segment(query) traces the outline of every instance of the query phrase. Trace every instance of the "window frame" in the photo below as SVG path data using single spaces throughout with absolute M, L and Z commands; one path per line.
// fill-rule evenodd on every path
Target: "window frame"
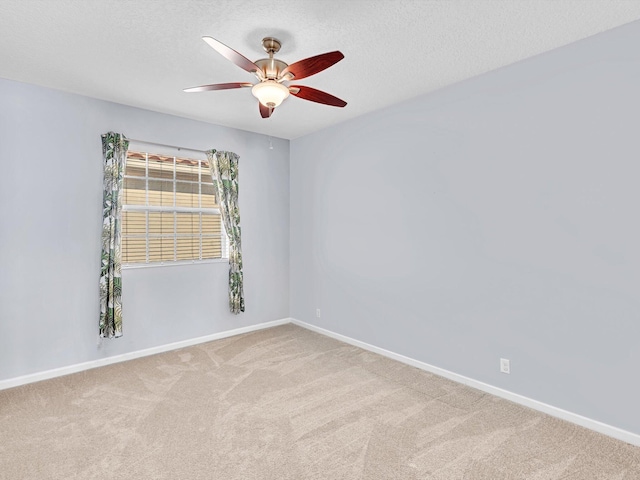
M 122 212 L 138 212 L 145 213 L 146 228 L 144 234 L 124 234 L 121 230 L 121 239 L 128 238 L 144 239 L 146 252 L 144 262 L 122 262 L 121 269 L 153 268 L 171 266 L 218 263 L 229 263 L 229 243 L 220 209 L 214 208 L 202 207 L 202 194 L 203 176 L 208 168 L 202 164 L 208 163 L 208 159 L 188 157 L 179 154 L 181 150 L 168 152 L 163 148 L 149 148 L 145 146 L 130 144 L 127 154 L 128 160 L 129 151 L 145 155 L 145 169 L 144 176 L 126 175 L 126 165 L 123 173 Z M 199 228 L 200 246 L 199 256 L 202 257 L 202 238 L 220 237 L 221 242 L 221 258 L 177 259 L 177 238 L 192 238 L 194 234 L 181 234 L 177 232 L 178 213 L 195 213 L 220 216 L 220 234 L 208 234 L 202 231 L 203 225 L 201 214 Z M 173 206 L 148 205 L 149 201 L 149 181 L 167 181 L 171 180 L 173 187 Z M 174 238 L 174 260 L 149 261 L 150 254 L 149 239 Z M 177 182 L 198 185 L 198 191 L 199 207 L 185 207 L 176 205 Z M 149 222 L 149 213 L 173 213 L 173 235 L 150 233 Z M 149 156 L 173 157 L 172 178 L 149 177 Z M 139 180 L 144 180 L 145 186 L 144 192 L 146 205 L 124 204 L 126 179 Z M 177 159 L 199 162 L 198 181 L 178 179 L 177 166 Z M 124 218 L 121 218 L 121 226 L 124 227 Z M 123 240 L 120 247 L 124 250 Z M 217 204 L 217 192 L 214 192 Z

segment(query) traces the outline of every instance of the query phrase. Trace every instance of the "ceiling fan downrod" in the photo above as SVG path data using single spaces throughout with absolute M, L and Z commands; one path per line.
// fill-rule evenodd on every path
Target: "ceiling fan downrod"
M 274 80 L 280 82 L 284 80 L 289 80 L 290 78 L 280 77 L 280 73 L 289 65 L 284 62 L 274 58 L 274 54 L 280 50 L 281 46 L 281 42 L 277 39 L 273 37 L 265 37 L 262 41 L 263 48 L 270 58 L 267 58 L 258 60 L 254 63 L 260 68 L 263 79 L 258 72 L 257 76 L 261 81 L 265 79 L 270 80 Z

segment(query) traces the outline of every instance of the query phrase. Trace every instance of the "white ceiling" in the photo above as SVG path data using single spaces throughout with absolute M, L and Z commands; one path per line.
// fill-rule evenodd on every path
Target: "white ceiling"
M 115 102 L 280 137 L 292 139 L 373 110 L 414 97 L 635 20 L 640 19 L 640 0 L 205 0 L 0 0 L 0 77 L 46 86 Z M 184 94 L 182 89 L 200 84 L 255 81 L 253 76 L 229 62 L 200 39 L 204 35 L 214 37 L 254 61 L 265 56 L 260 39 L 273 35 L 284 43 L 277 57 L 288 63 L 332 50 L 341 50 L 346 58 L 323 73 L 296 82 L 326 91 L 349 102 L 345 108 L 335 108 L 289 97 L 270 119 L 262 119 L 249 89 Z

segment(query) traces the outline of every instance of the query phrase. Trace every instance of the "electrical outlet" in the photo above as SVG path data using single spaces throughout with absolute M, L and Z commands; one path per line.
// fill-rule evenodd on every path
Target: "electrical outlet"
M 319 318 L 321 317 L 321 312 L 320 308 L 317 308 L 316 311 L 316 317 Z
M 500 370 L 501 372 L 506 374 L 510 374 L 510 360 L 508 359 L 501 358 L 500 361 Z

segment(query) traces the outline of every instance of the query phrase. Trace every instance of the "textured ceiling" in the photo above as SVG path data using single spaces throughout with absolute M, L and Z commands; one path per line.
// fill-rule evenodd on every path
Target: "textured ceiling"
M 191 0 L 0 0 L 0 77 L 31 83 L 120 103 L 290 139 L 371 111 L 445 86 L 635 20 L 640 19 L 640 0 Z M 316 104 L 290 96 L 270 119 L 262 119 L 249 89 L 186 94 L 182 88 L 209 83 L 256 81 L 252 75 L 230 63 L 201 40 L 203 34 L 214 37 L 252 60 L 265 57 L 260 39 L 272 35 L 284 42 L 278 57 L 288 63 L 332 50 L 341 50 L 346 58 L 326 71 L 296 82 L 326 91 L 349 102 L 343 109 Z

